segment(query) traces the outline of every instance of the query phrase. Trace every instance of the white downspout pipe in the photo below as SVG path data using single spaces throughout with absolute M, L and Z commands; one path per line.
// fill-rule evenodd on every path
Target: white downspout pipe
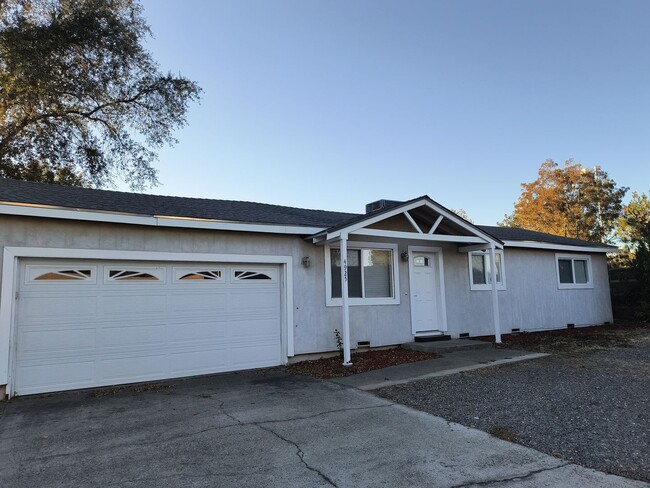
M 496 270 L 495 246 L 492 242 L 489 248 L 490 270 L 491 282 L 492 286 L 491 288 L 492 302 L 493 318 L 495 339 L 495 343 L 501 343 L 500 316 L 499 309 L 497 285 Z
M 340 240 L 341 272 L 341 299 L 343 343 L 343 366 L 352 366 L 351 357 L 350 334 L 349 312 L 348 281 L 347 244 L 348 233 L 341 233 Z

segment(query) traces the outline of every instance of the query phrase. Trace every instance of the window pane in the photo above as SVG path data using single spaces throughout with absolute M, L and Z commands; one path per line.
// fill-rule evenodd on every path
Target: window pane
M 365 293 L 365 298 L 388 297 L 392 297 L 391 260 L 391 251 L 387 250 L 363 250 L 363 266 Z
M 348 296 L 357 298 L 361 297 L 361 281 L 360 250 L 348 250 L 347 256 L 348 264 Z M 332 298 L 341 298 L 341 257 L 339 249 L 330 249 L 331 265 L 331 272 Z
M 496 280 L 498 284 L 503 284 L 502 275 L 502 255 L 499 253 L 495 253 L 496 273 Z
M 473 284 L 477 285 L 480 284 L 486 284 L 485 261 L 485 255 L 472 255 L 472 272 Z
M 575 283 L 584 284 L 588 283 L 588 279 L 587 260 L 577 259 L 573 261 L 574 265 L 575 275 Z
M 570 259 L 558 259 L 559 274 L 560 278 L 560 283 L 565 284 L 570 284 L 574 283 L 573 279 L 573 275 L 572 262 Z

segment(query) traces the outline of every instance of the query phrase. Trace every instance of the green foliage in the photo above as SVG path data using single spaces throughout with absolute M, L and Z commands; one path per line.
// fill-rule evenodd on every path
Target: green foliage
M 343 354 L 343 340 L 340 332 L 338 329 L 334 329 L 334 333 L 336 346 L 337 349 L 340 353 L 342 357 Z
M 618 222 L 617 233 L 625 245 L 624 252 L 631 254 L 631 266 L 635 272 L 637 281 L 636 290 L 638 294 L 638 303 L 636 309 L 636 315 L 639 320 L 650 321 L 650 200 L 646 194 L 634 192 L 631 200 L 624 208 Z
M 464 209 L 450 209 L 451 211 L 460 217 L 467 221 L 471 223 L 476 223 L 472 220 Z
M 551 160 L 547 160 L 541 166 L 536 180 L 530 183 L 523 183 L 521 195 L 515 206 L 513 214 L 506 216 L 500 225 L 505 226 L 520 227 L 532 230 L 588 240 L 605 242 L 611 239 L 613 231 L 622 208 L 622 199 L 629 188 L 620 187 L 599 168 L 591 169 L 569 160 L 561 167 Z
M 188 103 L 198 99 L 201 91 L 196 83 L 180 76 L 162 72 L 142 45 L 150 31 L 136 0 L 3 0 L 0 6 L 0 176 L 43 181 L 62 175 L 82 177 L 62 180 L 101 186 L 119 178 L 129 182 L 133 189 L 156 183 L 156 170 L 151 166 L 156 158 L 156 149 L 175 142 L 173 131 L 185 125 Z

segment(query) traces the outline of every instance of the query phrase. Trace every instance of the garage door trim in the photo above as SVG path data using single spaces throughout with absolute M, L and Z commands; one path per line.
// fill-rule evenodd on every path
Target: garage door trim
M 7 384 L 7 394 L 12 397 L 14 393 L 13 379 L 15 375 L 16 348 L 15 300 L 18 287 L 18 261 L 22 258 L 40 258 L 137 261 L 197 262 L 271 264 L 281 265 L 280 271 L 284 286 L 281 288 L 282 312 L 282 356 L 285 360 L 294 355 L 293 316 L 293 256 L 227 254 L 156 252 L 109 250 L 21 247 L 5 247 L 3 252 L 2 287 L 0 294 L 0 384 Z

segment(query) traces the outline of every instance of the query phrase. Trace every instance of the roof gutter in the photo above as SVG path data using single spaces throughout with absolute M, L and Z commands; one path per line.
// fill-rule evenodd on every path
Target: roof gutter
M 556 244 L 544 242 L 532 241 L 522 241 L 504 240 L 503 243 L 506 248 L 523 248 L 547 250 L 570 251 L 574 252 L 597 253 L 615 253 L 619 252 L 619 249 L 613 246 L 604 247 L 590 246 L 580 246 L 574 245 Z

